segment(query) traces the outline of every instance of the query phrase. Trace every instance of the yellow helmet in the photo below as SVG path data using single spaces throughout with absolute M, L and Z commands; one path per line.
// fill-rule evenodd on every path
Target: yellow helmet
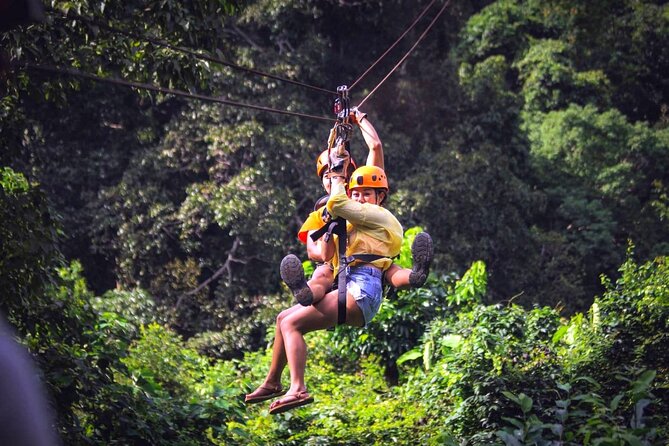
M 376 166 L 361 166 L 354 171 L 350 178 L 349 185 L 349 191 L 359 188 L 368 188 L 383 189 L 387 193 L 389 189 L 387 178 L 384 170 Z
M 329 167 L 329 150 L 325 149 L 318 157 L 316 161 L 317 167 L 317 175 L 321 178 L 323 175 Z M 352 170 L 355 170 L 357 166 L 356 167 L 355 161 L 351 158 L 349 166 L 349 171 L 346 173 L 350 174 Z

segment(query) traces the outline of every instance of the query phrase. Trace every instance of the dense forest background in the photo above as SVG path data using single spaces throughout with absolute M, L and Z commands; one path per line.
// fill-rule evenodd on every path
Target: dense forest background
M 669 444 L 669 275 L 666 257 L 669 251 L 669 6 L 660 1 L 616 0 L 451 1 L 435 25 L 392 76 L 375 89 L 445 4 L 438 0 L 406 38 L 361 77 L 430 2 L 426 0 L 98 1 L 47 1 L 43 21 L 1 32 L 0 41 L 8 63 L 0 106 L 0 285 L 4 292 L 0 308 L 33 355 L 49 392 L 65 444 L 552 444 Z M 277 275 L 279 262 L 290 251 L 307 258 L 295 234 L 322 191 L 314 167 L 333 123 L 331 91 L 359 80 L 350 93 L 380 133 L 391 187 L 389 206 L 406 229 L 420 227 L 432 234 L 436 253 L 432 276 L 424 290 L 390 292 L 377 319 L 365 330 L 343 328 L 310 336 L 309 385 L 318 402 L 308 408 L 271 418 L 264 407 L 245 408 L 240 397 L 266 373 L 274 316 L 293 301 Z M 102 79 L 128 81 L 312 116 L 292 116 L 121 85 Z M 365 143 L 357 132 L 352 143 L 354 157 L 365 159 Z

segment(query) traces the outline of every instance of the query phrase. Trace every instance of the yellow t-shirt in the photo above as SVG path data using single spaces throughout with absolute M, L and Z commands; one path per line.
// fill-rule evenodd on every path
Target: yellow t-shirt
M 323 212 L 325 205 L 317 210 L 310 213 L 298 232 L 298 239 L 306 245 L 309 232 L 317 230 L 321 228 L 325 225 L 323 218 Z M 333 234 L 332 236 L 335 244 L 335 253 L 332 258 L 327 263 L 333 271 L 337 271 L 339 263 L 337 236 Z
M 347 228 L 348 240 L 346 253 L 347 257 L 354 254 L 377 254 L 388 258 L 373 261 L 371 264 L 385 271 L 393 263 L 392 258 L 399 254 L 403 237 L 403 227 L 391 212 L 381 206 L 368 203 L 360 203 L 348 198 L 343 184 L 335 184 L 326 206 L 330 214 L 334 217 L 341 217 L 347 220 Z
M 310 213 L 298 232 L 298 238 L 302 243 L 306 244 L 307 242 L 308 232 L 320 229 L 325 223 L 323 220 L 322 215 L 323 210 L 324 206 L 317 210 Z

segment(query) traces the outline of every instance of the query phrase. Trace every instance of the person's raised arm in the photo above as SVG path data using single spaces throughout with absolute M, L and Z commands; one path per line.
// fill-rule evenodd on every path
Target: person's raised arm
M 377 166 L 384 170 L 384 156 L 382 144 L 377 132 L 367 117 L 367 114 L 361 112 L 355 107 L 350 114 L 354 121 L 358 125 L 369 150 L 366 162 L 366 165 L 371 166 Z

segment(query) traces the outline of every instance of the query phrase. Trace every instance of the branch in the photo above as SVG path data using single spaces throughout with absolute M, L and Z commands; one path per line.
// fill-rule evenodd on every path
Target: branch
M 231 26 L 235 33 L 239 36 L 243 38 L 248 44 L 252 46 L 255 50 L 262 51 L 262 48 L 256 43 L 245 33 L 238 27 L 234 24 L 231 25 Z
M 228 271 L 228 278 L 231 282 L 232 277 L 231 274 L 231 263 L 239 263 L 246 264 L 247 260 L 238 259 L 234 255 L 240 244 L 239 238 L 235 238 L 233 245 L 229 252 L 226 260 L 222 266 L 209 278 L 203 282 L 194 289 L 179 296 L 175 305 L 175 312 L 181 305 L 185 298 L 196 294 L 211 283 L 213 281 L 220 277 L 224 272 Z

